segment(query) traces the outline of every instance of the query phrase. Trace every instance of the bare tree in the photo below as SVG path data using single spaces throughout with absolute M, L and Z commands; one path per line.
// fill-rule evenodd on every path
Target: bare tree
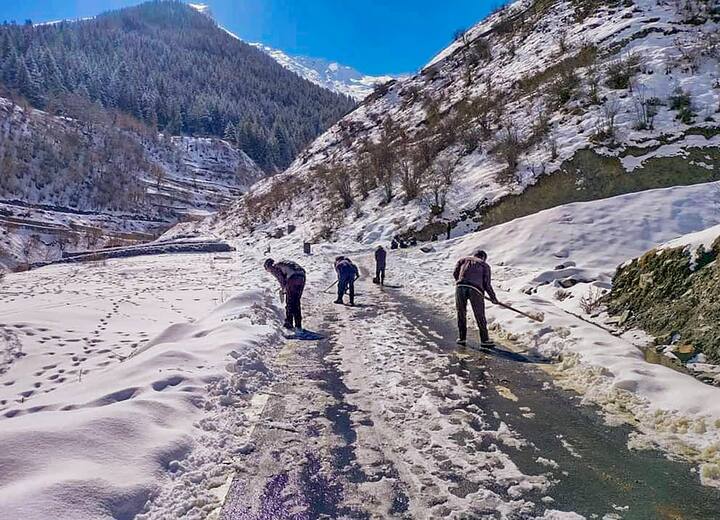
M 394 186 L 395 170 L 397 159 L 395 147 L 393 141 L 396 131 L 391 120 L 387 119 L 383 125 L 383 129 L 379 141 L 375 143 L 366 142 L 367 149 L 365 151 L 368 155 L 370 166 L 378 185 L 382 187 L 384 196 L 384 202 L 389 203 L 394 196 Z
M 348 209 L 353 205 L 352 176 L 349 168 L 342 164 L 330 164 L 332 165 L 320 167 L 320 173 L 326 180 L 330 188 L 338 197 L 343 208 Z
M 446 205 L 447 195 L 453 183 L 453 173 L 456 163 L 448 158 L 443 158 L 435 161 L 429 173 L 426 186 L 427 192 L 427 202 L 433 215 L 440 215 L 444 212 Z
M 362 152 L 355 171 L 356 174 L 358 190 L 363 200 L 367 198 L 371 190 L 378 186 L 372 171 L 372 167 L 367 153 Z
M 399 149 L 397 162 L 401 186 L 405 194 L 405 200 L 408 201 L 415 199 L 420 195 L 422 180 L 424 172 L 423 161 L 418 150 L 404 146 Z

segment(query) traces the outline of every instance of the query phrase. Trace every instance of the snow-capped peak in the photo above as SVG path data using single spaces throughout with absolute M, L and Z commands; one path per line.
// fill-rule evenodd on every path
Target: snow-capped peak
M 363 99 L 372 92 L 375 86 L 399 78 L 391 75 L 375 76 L 365 75 L 350 67 L 323 59 L 300 56 L 291 56 L 280 50 L 274 49 L 260 43 L 249 43 L 257 48 L 268 54 L 284 67 L 302 77 L 318 85 L 335 92 L 349 96 L 359 101 Z
M 189 7 L 193 8 L 194 9 L 200 13 L 211 17 L 211 13 L 209 5 L 201 3 L 188 3 Z

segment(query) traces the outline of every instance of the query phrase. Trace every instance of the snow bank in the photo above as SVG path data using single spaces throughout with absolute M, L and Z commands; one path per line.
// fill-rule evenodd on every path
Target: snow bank
M 215 287 L 207 281 L 224 278 L 222 267 L 208 265 L 201 256 L 174 255 L 108 263 L 80 272 L 67 266 L 56 266 L 9 277 L 15 293 L 3 293 L 0 309 L 1 328 L 20 338 L 22 354 L 0 376 L 0 468 L 0 508 L 5 518 L 47 519 L 132 518 L 147 508 L 142 518 L 204 518 L 220 504 L 210 489 L 222 485 L 233 468 L 222 463 L 243 449 L 246 401 L 274 376 L 262 359 L 277 340 L 275 309 L 259 290 L 246 290 L 230 298 L 195 322 L 190 316 L 214 305 Z M 98 312 L 101 317 L 94 331 L 90 330 Z M 147 342 L 149 329 L 160 332 Z M 245 287 L 254 284 L 245 271 Z M 202 270 L 213 273 L 204 280 Z M 34 286 L 35 294 L 23 290 Z
M 692 258 L 691 263 L 691 270 L 695 269 L 695 264 L 699 250 L 702 247 L 704 251 L 710 251 L 714 242 L 720 238 L 720 226 L 714 226 L 695 233 L 691 233 L 670 241 L 660 246 L 658 249 L 662 250 L 678 248 L 682 247 L 686 251 L 690 253 Z
M 637 345 L 638 333 L 618 337 L 596 323 L 581 308 L 578 301 L 590 291 L 609 289 L 616 266 L 678 236 L 715 227 L 683 239 L 681 243 L 705 241 L 711 236 L 717 237 L 720 213 L 716 211 L 713 193 L 716 184 L 655 190 L 586 203 L 571 204 L 545 211 L 457 239 L 435 244 L 433 252 L 405 251 L 390 256 L 392 278 L 436 303 L 443 302 L 449 313 L 454 312 L 451 271 L 456 260 L 481 246 L 488 251 L 499 299 L 524 310 L 541 311 L 545 316 L 544 323 L 535 323 L 498 307 L 490 307 L 488 312 L 496 334 L 501 330 L 530 354 L 563 360 L 556 366 L 555 376 L 560 384 L 584 394 L 586 399 L 600 404 L 615 416 L 637 424 L 653 443 L 674 452 L 720 463 L 714 451 L 705 459 L 697 453 L 720 443 L 720 390 L 665 367 L 647 363 Z

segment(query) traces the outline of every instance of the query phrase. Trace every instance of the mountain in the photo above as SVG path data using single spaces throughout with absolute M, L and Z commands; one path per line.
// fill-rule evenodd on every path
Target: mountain
M 706 182 L 717 178 L 720 167 L 720 145 L 718 62 L 720 55 L 719 12 L 715 3 L 701 0 L 676 5 L 654 0 L 588 2 L 584 1 L 522 0 L 501 9 L 461 35 L 414 77 L 384 85 L 313 143 L 282 175 L 260 183 L 227 214 L 227 222 L 242 214 L 252 229 L 280 229 L 293 222 L 310 239 L 347 237 L 367 243 L 399 234 L 425 240 L 467 233 L 568 202 L 598 199 L 651 188 Z
M 324 59 L 299 56 L 291 56 L 280 50 L 274 49 L 259 43 L 250 44 L 266 53 L 287 69 L 293 72 L 299 76 L 336 93 L 348 96 L 359 101 L 370 95 L 377 86 L 398 78 L 390 75 L 378 76 L 364 75 L 351 67 L 343 65 Z
M 0 97 L 0 265 L 0 269 L 15 269 L 37 261 L 57 259 L 66 252 L 116 245 L 134 244 L 150 240 L 178 221 L 203 217 L 226 206 L 265 174 L 249 157 L 230 143 L 217 138 L 174 137 L 156 132 L 124 113 L 104 110 L 82 98 L 69 96 L 63 99 L 67 115 L 55 116 Z
M 0 25 L 0 82 L 11 92 L 24 97 L 35 107 L 57 114 L 63 114 L 62 95 L 71 93 L 92 101 L 105 108 L 118 109 L 166 133 L 200 136 L 229 137 L 267 172 L 287 167 L 301 149 L 353 107 L 352 100 L 321 88 L 287 71 L 264 53 L 232 37 L 200 9 L 175 1 L 156 0 L 133 7 L 105 13 L 88 20 L 38 25 Z

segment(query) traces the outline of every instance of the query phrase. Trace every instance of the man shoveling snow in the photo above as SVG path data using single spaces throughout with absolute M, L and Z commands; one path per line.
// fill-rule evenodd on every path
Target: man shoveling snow
M 267 258 L 264 263 L 265 270 L 274 276 L 278 281 L 285 296 L 286 315 L 284 327 L 290 329 L 294 327 L 298 329 L 302 329 L 301 298 L 304 290 L 306 279 L 306 272 L 301 266 L 294 262 L 290 261 L 282 261 L 275 263 L 272 258 Z
M 334 303 L 339 304 L 343 304 L 343 298 L 346 292 L 349 292 L 349 305 L 354 307 L 354 298 L 355 294 L 354 289 L 354 283 L 359 277 L 359 271 L 356 265 L 348 258 L 343 256 L 340 256 L 335 259 L 335 268 L 338 278 L 338 295 L 337 299 Z
M 493 303 L 499 304 L 491 284 L 491 267 L 486 263 L 487 255 L 484 250 L 478 249 L 470 256 L 462 258 L 457 262 L 453 275 L 456 282 L 456 304 L 459 336 L 457 342 L 461 345 L 466 345 L 467 327 L 467 302 L 470 301 L 474 315 L 480 331 L 481 347 L 491 347 L 495 345 L 489 337 L 485 312 L 484 297 L 486 292 Z

